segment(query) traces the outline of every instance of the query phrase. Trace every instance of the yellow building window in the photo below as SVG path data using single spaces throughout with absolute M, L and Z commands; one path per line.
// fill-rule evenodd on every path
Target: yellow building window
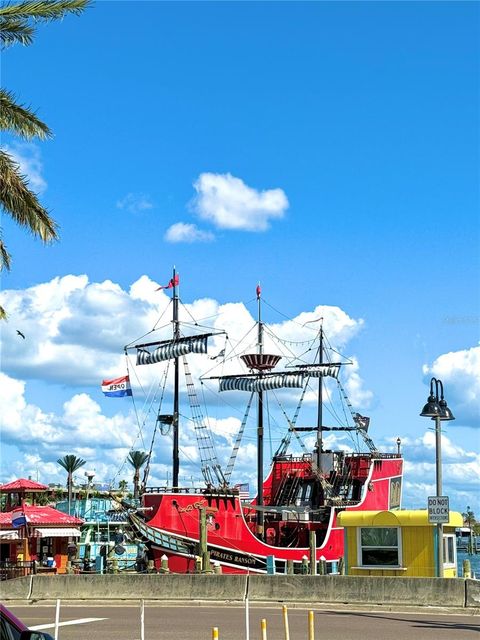
M 456 539 L 454 534 L 448 534 L 443 536 L 443 560 L 444 566 L 449 567 L 456 567 Z
M 401 532 L 399 528 L 395 527 L 360 527 L 358 530 L 358 560 L 360 566 L 377 568 L 386 567 L 401 567 Z

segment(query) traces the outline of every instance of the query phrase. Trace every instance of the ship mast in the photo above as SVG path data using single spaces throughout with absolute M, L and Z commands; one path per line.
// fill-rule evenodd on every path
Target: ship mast
M 317 423 L 317 468 L 320 473 L 322 471 L 321 466 L 323 446 L 323 381 L 322 377 L 319 377 L 318 396 Z M 319 365 L 323 365 L 323 318 L 320 321 L 320 331 L 319 354 Z
M 173 451 L 172 472 L 173 470 L 172 486 L 174 491 L 178 489 L 179 485 L 179 356 L 174 357 L 174 388 L 173 411 Z M 174 341 L 178 340 L 180 336 L 180 331 L 178 313 L 178 296 L 176 275 L 176 271 L 174 266 L 172 275 L 173 291 L 173 337 Z
M 263 448 L 264 441 L 263 412 L 263 391 L 259 389 L 258 394 L 257 430 L 257 505 L 262 507 L 264 503 L 263 494 L 263 459 L 264 455 Z M 256 288 L 258 307 L 258 354 L 263 355 L 263 324 L 261 320 L 261 289 L 259 283 Z M 264 533 L 264 513 L 261 508 L 257 513 L 257 535 L 262 538 Z

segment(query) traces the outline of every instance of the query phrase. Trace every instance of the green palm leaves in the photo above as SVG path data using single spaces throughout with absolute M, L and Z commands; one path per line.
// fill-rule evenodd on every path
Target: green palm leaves
M 131 451 L 127 459 L 127 460 L 134 468 L 134 477 L 133 481 L 134 487 L 134 498 L 138 500 L 140 491 L 139 485 L 140 471 L 141 467 L 148 461 L 149 455 L 142 451 Z
M 28 178 L 22 174 L 19 166 L 12 156 L 0 148 L 0 209 L 12 217 L 15 222 L 46 243 L 58 240 L 57 225 L 40 202 L 37 195 L 29 187 Z M 15 4 L 6 4 L 0 8 L 0 43 L 3 49 L 13 44 L 28 45 L 32 43 L 36 25 L 41 22 L 46 22 L 59 19 L 70 13 L 79 14 L 90 4 L 90 0 L 29 0 Z M 39 119 L 31 108 L 17 102 L 12 93 L 0 88 L 0 130 L 9 132 L 26 140 L 34 138 L 45 139 L 52 136 L 50 129 Z M 11 268 L 11 257 L 7 249 L 0 230 L 0 270 Z M 6 319 L 6 311 L 0 305 L 0 319 Z
M 58 464 L 67 471 L 68 504 L 69 512 L 70 513 L 71 502 L 72 500 L 73 478 L 73 474 L 80 468 L 86 464 L 86 461 L 81 458 L 77 458 L 75 455 L 69 454 L 57 460 Z
M 28 45 L 32 43 L 37 23 L 61 19 L 68 13 L 79 14 L 91 3 L 87 0 L 29 0 L 16 4 L 8 4 L 0 8 L 0 41 L 4 47 L 17 43 Z

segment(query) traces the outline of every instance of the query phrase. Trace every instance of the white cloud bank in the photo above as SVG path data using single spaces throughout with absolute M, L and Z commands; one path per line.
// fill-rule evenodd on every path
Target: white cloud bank
M 74 387 L 97 387 L 101 379 L 121 375 L 125 370 L 123 347 L 137 337 L 149 334 L 162 316 L 161 328 L 152 333 L 151 339 L 165 339 L 171 335 L 170 311 L 166 310 L 171 301 L 168 293 L 157 291 L 158 283 L 143 275 L 126 291 L 110 280 L 99 283 L 90 283 L 86 275 L 77 276 L 69 275 L 19 291 L 11 290 L 0 292 L 0 303 L 9 310 L 9 322 L 3 324 L 2 370 L 10 376 L 24 380 L 33 379 Z M 180 319 L 190 323 L 193 317 L 199 322 L 209 317 L 207 324 L 218 330 L 225 331 L 232 339 L 226 343 L 224 334 L 211 339 L 209 355 L 191 358 L 192 374 L 197 377 L 217 366 L 225 373 L 239 372 L 238 354 L 256 349 L 255 320 L 243 303 L 233 302 L 221 305 L 215 300 L 203 298 L 181 306 Z M 293 319 L 265 326 L 265 349 L 282 356 L 281 364 L 285 366 L 299 358 L 306 348 L 307 341 L 314 339 L 319 326 L 310 322 L 323 316 L 323 325 L 331 343 L 341 350 L 363 325 L 362 320 L 352 318 L 338 307 L 320 305 L 311 311 L 303 312 Z M 346 382 L 358 398 L 368 399 L 369 392 L 364 392 L 357 365 L 345 368 Z M 136 367 L 139 376 L 148 376 L 153 369 L 155 377 L 163 365 L 157 367 Z M 210 360 L 210 356 L 218 353 L 226 348 L 226 362 Z M 238 336 L 247 336 L 239 346 L 234 343 Z M 25 341 L 16 334 L 17 328 L 26 336 Z
M 167 242 L 174 243 L 181 243 L 208 242 L 214 240 L 214 234 L 210 232 L 201 230 L 194 224 L 179 222 L 172 225 L 166 232 L 164 238 Z
M 432 376 L 442 380 L 444 387 L 445 397 L 458 423 L 465 426 L 480 428 L 480 346 L 472 347 L 472 348 L 444 354 L 440 356 L 430 365 L 424 365 L 423 372 L 427 379 Z
M 41 460 L 40 468 L 49 473 L 58 458 L 71 452 L 86 459 L 89 467 L 95 468 L 97 480 L 107 481 L 117 473 L 130 447 L 148 448 L 152 431 L 146 432 L 144 442 L 136 440 L 138 427 L 128 400 L 104 399 L 99 388 L 102 378 L 116 377 L 127 372 L 122 348 L 134 338 L 148 334 L 163 315 L 162 328 L 154 334 L 156 339 L 171 335 L 170 310 L 171 299 L 165 291 L 156 291 L 158 283 L 143 275 L 127 291 L 112 281 L 89 282 L 88 277 L 68 275 L 24 290 L 7 290 L 0 293 L 1 304 L 9 309 L 9 321 L 2 324 L 2 372 L 0 406 L 0 420 L 2 424 L 2 443 L 20 452 L 3 465 L 4 479 L 35 473 L 31 466 Z M 241 302 L 220 303 L 205 297 L 181 307 L 181 318 L 191 323 L 191 317 L 227 332 L 212 339 L 209 354 L 192 357 L 190 362 L 193 378 L 211 369 L 211 374 L 241 372 L 237 355 L 252 349 L 256 341 L 253 316 Z M 305 351 L 307 341 L 314 337 L 319 325 L 309 323 L 323 316 L 325 330 L 333 344 L 342 349 L 361 330 L 362 321 L 351 317 L 338 307 L 318 306 L 290 320 L 266 325 L 265 348 L 283 356 L 282 365 L 286 365 Z M 214 381 L 205 382 L 205 397 L 213 409 L 210 425 L 215 436 L 217 451 L 224 464 L 228 460 L 234 436 L 243 416 L 245 398 L 240 392 L 225 396 L 226 407 L 221 414 L 218 410 L 218 384 Z M 158 391 L 158 384 L 166 365 L 137 367 L 130 361 L 130 377 L 135 391 L 140 392 L 140 379 L 148 399 L 149 384 Z M 55 410 L 47 411 L 28 399 L 30 381 L 38 381 L 52 391 L 47 404 L 54 407 L 59 390 L 71 389 L 71 396 Z M 185 419 L 180 445 L 187 456 L 187 467 L 198 479 L 198 448 L 195 443 L 194 425 Z M 163 484 L 170 459 L 170 441 L 168 437 L 160 440 L 153 466 L 153 481 Z M 255 465 L 255 449 L 251 435 L 247 434 L 237 463 L 239 479 L 250 476 Z M 363 386 L 356 366 L 345 368 L 346 379 L 360 402 L 371 395 Z M 272 438 L 275 449 L 284 433 L 284 422 L 277 426 L 272 423 Z M 289 389 L 282 400 L 289 412 L 299 398 Z M 171 379 L 166 390 L 167 413 L 170 405 Z M 247 336 L 235 350 L 233 339 L 238 336 Z M 210 359 L 225 349 L 227 358 Z M 144 411 L 154 417 L 155 413 L 147 404 Z M 17 328 L 25 334 L 25 340 L 17 335 Z M 281 340 L 280 344 L 273 341 L 273 335 Z M 42 476 L 40 480 L 49 481 L 53 478 Z
M 465 510 L 467 504 L 471 504 L 477 513 L 480 508 L 480 454 L 472 450 L 465 449 L 452 441 L 444 432 L 442 438 L 442 454 L 443 488 L 444 494 L 450 496 L 451 509 Z M 405 438 L 402 442 L 402 452 L 405 458 L 405 466 L 404 471 L 405 479 L 404 504 L 412 508 L 426 508 L 427 498 L 436 494 L 436 459 L 435 434 L 430 430 L 412 441 Z M 454 434 L 455 428 L 453 424 L 449 432 Z
M 119 413 L 111 417 L 103 416 L 100 405 L 87 394 L 81 393 L 76 394 L 63 404 L 62 413 L 46 412 L 26 400 L 25 393 L 26 387 L 25 383 L 0 373 L 0 421 L 2 425 L 1 437 L 3 453 L 2 458 L 2 471 L 4 478 L 8 480 L 14 477 L 36 477 L 36 473 L 41 473 L 40 482 L 55 482 L 64 481 L 64 473 L 55 461 L 63 455 L 73 453 L 87 460 L 91 466 L 106 479 L 113 477 L 135 440 L 136 429 L 134 414 L 128 412 L 124 415 Z M 18 456 L 4 454 L 6 446 L 18 450 Z
M 279 188 L 260 191 L 248 186 L 241 179 L 228 174 L 202 173 L 193 185 L 197 193 L 193 203 L 193 208 L 202 219 L 208 221 L 218 228 L 222 229 L 252 231 L 259 232 L 268 229 L 271 221 L 282 218 L 289 205 L 288 200 L 283 190 Z

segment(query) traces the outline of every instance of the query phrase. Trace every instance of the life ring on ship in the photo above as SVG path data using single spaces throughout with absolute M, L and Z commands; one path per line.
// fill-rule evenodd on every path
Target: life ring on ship
M 277 534 L 275 529 L 271 527 L 267 528 L 266 533 L 265 540 L 268 545 L 272 546 L 276 546 L 276 544 Z

